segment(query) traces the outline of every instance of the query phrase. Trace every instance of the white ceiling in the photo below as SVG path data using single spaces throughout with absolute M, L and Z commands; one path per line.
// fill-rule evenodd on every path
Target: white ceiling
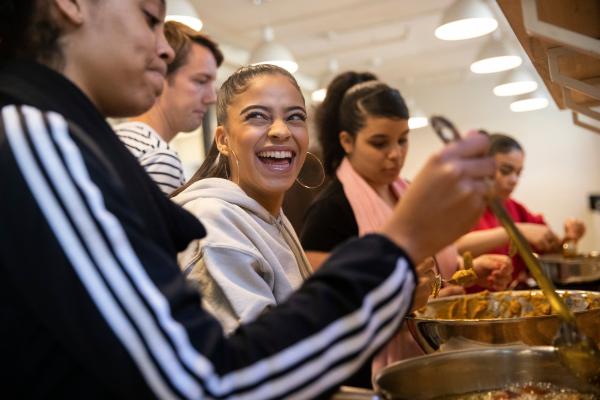
M 226 60 L 231 67 L 236 67 L 246 62 L 249 52 L 262 41 L 261 27 L 268 25 L 274 29 L 275 41 L 287 46 L 293 53 L 299 64 L 298 78 L 307 90 L 319 83 L 328 73 L 331 58 L 337 60 L 340 71 L 352 69 L 371 71 L 390 84 L 401 87 L 418 83 L 433 84 L 474 79 L 469 67 L 481 46 L 489 37 L 452 42 L 442 41 L 436 38 L 433 33 L 445 10 L 454 0 L 224 0 L 191 0 L 204 23 L 203 31 L 219 42 L 225 50 Z M 503 15 L 494 1 L 488 1 L 499 22 L 499 29 L 494 34 L 523 56 L 524 54 Z

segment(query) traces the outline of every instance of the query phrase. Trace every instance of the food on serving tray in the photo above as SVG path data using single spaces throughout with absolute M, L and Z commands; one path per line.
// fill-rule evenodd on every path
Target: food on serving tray
M 527 400 L 593 400 L 598 398 L 591 394 L 584 394 L 571 389 L 561 388 L 554 385 L 542 383 L 533 383 L 522 385 L 513 385 L 504 389 L 479 392 L 467 394 L 446 396 L 437 398 L 434 400 Z
M 491 293 L 486 290 L 477 294 L 437 300 L 436 303 L 432 302 L 416 313 L 420 317 L 443 319 L 486 319 L 532 317 L 550 315 L 552 311 L 550 305 L 541 292 L 537 291 L 512 291 Z M 576 312 L 600 308 L 600 292 L 597 296 L 589 295 L 584 295 L 580 293 L 563 292 L 559 294 L 571 310 Z

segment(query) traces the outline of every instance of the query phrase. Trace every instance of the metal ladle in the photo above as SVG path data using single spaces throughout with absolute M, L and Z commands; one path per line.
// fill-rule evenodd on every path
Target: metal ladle
M 432 283 L 432 291 L 431 295 L 434 299 L 438 297 L 441 289 L 444 284 L 449 285 L 465 286 L 465 285 L 473 283 L 477 280 L 477 276 L 473 271 L 470 276 L 469 274 L 460 276 L 460 272 L 467 270 L 473 270 L 473 260 L 470 252 L 466 252 L 463 256 L 463 266 L 454 273 L 451 279 L 443 279 L 440 272 L 441 270 L 437 260 L 436 256 L 432 256 L 435 274 Z
M 497 197 L 490 197 L 488 201 L 488 206 L 506 231 L 524 262 L 552 307 L 553 311 L 557 313 L 562 320 L 561 325 L 553 342 L 563 363 L 577 375 L 600 387 L 600 351 L 594 342 L 582 334 L 577 326 L 575 316 L 556 292 L 553 284 L 544 273 L 528 242 L 511 219 Z M 434 116 L 429 119 L 434 130 L 445 144 L 462 139 L 459 132 L 449 120 L 440 116 Z

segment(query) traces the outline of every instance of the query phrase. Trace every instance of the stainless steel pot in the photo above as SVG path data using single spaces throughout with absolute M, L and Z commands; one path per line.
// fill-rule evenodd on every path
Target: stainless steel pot
M 589 385 L 573 375 L 561 364 L 553 347 L 537 347 L 512 346 L 484 349 L 472 349 L 434 354 L 398 362 L 383 369 L 374 379 L 375 392 L 345 388 L 336 394 L 331 400 L 386 399 L 428 400 L 443 396 L 498 389 L 502 389 L 511 384 L 525 384 L 535 382 L 551 383 L 565 388 L 576 389 L 583 393 L 590 393 L 600 396 L 600 388 Z
M 564 257 L 558 253 L 539 256 L 539 260 L 546 275 L 554 282 L 561 285 L 587 283 L 591 282 L 600 281 L 600 256 L 596 255 L 569 257 Z
M 440 318 L 435 316 L 447 314 L 447 310 L 457 301 L 473 302 L 482 296 L 479 293 L 465 296 L 453 296 L 431 300 L 424 311 L 420 311 L 406 318 L 406 322 L 410 331 L 425 352 L 444 351 L 462 349 L 472 347 L 487 347 L 497 345 L 515 345 L 544 346 L 551 345 L 560 325 L 560 320 L 557 315 L 511 318 L 481 319 L 456 319 Z M 575 313 L 577 323 L 583 334 L 600 344 L 600 308 L 582 311 L 581 303 L 574 300 L 581 299 L 587 301 L 600 298 L 600 293 L 587 291 L 568 291 L 571 296 L 569 303 L 571 308 Z M 491 294 L 500 298 L 505 295 L 515 298 L 522 296 L 526 297 L 531 294 L 541 296 L 540 291 L 512 291 Z M 567 291 L 557 291 L 561 294 Z

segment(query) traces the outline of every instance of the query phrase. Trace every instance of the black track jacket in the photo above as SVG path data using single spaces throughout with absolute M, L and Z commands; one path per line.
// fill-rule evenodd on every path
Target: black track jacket
M 206 398 L 270 399 L 275 398 L 306 399 L 323 396 L 349 376 L 394 334 L 411 305 L 416 279 L 412 263 L 401 249 L 382 236 L 372 235 L 345 243 L 289 300 L 226 338 L 218 322 L 201 308 L 200 294 L 185 282 L 176 263 L 176 256 L 192 239 L 204 236 L 202 224 L 165 197 L 128 152 L 86 96 L 65 77 L 35 62 L 0 64 L 0 362 L 0 388 L 3 398 L 201 399 Z

